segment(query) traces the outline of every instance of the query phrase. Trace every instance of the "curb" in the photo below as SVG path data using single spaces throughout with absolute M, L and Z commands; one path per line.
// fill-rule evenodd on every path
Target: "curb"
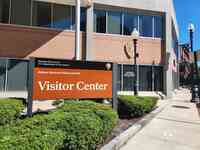
M 140 125 L 135 125 L 131 127 L 124 132 L 122 133 L 111 141 L 111 142 L 102 147 L 100 150 L 118 150 L 132 137 L 143 127 Z
M 154 110 L 150 113 L 144 117 L 136 123 L 131 127 L 126 130 L 118 136 L 116 137 L 107 144 L 103 146 L 100 150 L 118 150 L 128 142 L 128 140 L 134 136 L 153 119 L 158 114 L 167 106 L 171 103 L 169 101 L 165 104 L 161 104 L 158 108 Z

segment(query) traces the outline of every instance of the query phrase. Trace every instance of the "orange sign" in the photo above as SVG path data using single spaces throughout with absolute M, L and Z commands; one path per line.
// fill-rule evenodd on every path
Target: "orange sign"
M 46 100 L 65 99 L 69 99 L 102 98 L 112 98 L 112 71 L 98 70 L 75 69 L 53 68 L 44 68 L 36 67 L 35 69 L 34 67 L 33 84 L 33 97 L 32 95 L 33 100 Z

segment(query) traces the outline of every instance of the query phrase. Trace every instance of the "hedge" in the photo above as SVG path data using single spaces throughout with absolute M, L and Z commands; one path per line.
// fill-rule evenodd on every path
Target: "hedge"
M 24 108 L 23 102 L 22 100 L 12 99 L 0 99 L 0 125 L 3 125 L 13 123 L 18 119 L 19 119 L 20 115 L 20 114 Z
M 74 101 L 69 101 L 61 107 L 54 111 L 44 115 L 36 115 L 31 118 L 27 118 L 19 121 L 14 125 L 6 126 L 0 128 L 0 149 L 8 149 L 11 147 L 15 147 L 12 149 L 26 150 L 24 149 L 33 150 L 56 150 L 60 149 L 73 150 L 95 150 L 98 144 L 102 143 L 105 138 L 112 130 L 116 124 L 118 117 L 116 112 L 115 112 L 108 106 L 87 101 L 80 102 Z M 45 135 L 45 138 L 40 136 Z M 10 138 L 14 136 L 16 138 Z M 24 144 L 18 144 L 22 142 Z
M 158 98 L 156 97 L 141 97 L 127 96 L 123 95 L 118 97 L 119 104 L 118 108 L 119 116 L 122 118 L 127 118 L 140 117 L 147 113 L 151 112 L 155 107 L 157 103 Z
M 148 96 L 144 97 L 137 97 L 138 100 L 142 102 L 145 110 L 145 113 L 148 113 L 152 111 L 155 107 L 157 105 L 158 97 L 153 97 Z
M 15 128 L 11 127 L 9 128 L 14 128 L 11 130 L 6 132 L 3 137 L 0 138 L 0 149 L 5 150 L 50 150 L 61 149 L 63 145 L 64 135 L 64 134 L 62 131 L 58 130 L 51 130 L 43 128 L 32 129 L 30 132 L 22 132 L 25 134 L 18 134 L 24 129 L 17 127 Z
M 117 113 L 114 111 L 113 111 L 111 106 L 103 104 L 101 104 L 89 101 L 65 101 L 65 105 L 60 108 L 66 112 L 81 111 L 91 111 L 101 119 L 103 123 L 103 128 L 101 132 L 103 138 L 107 136 L 111 131 L 117 123 L 118 117 Z

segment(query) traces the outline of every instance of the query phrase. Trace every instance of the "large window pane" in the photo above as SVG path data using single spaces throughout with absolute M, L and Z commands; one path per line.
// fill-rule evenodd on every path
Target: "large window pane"
M 108 20 L 107 25 L 108 29 L 108 33 L 113 34 L 121 34 L 122 32 L 122 20 L 121 13 L 117 12 L 108 12 Z
M 71 15 L 72 21 L 72 23 L 70 29 L 75 30 L 76 26 L 75 22 L 76 16 L 76 11 L 75 13 L 76 10 L 74 6 L 71 6 L 71 10 L 72 16 Z
M 152 67 L 150 66 L 139 66 L 139 90 L 142 91 L 152 91 Z
M 81 8 L 80 24 L 80 29 L 81 31 L 85 31 L 86 29 L 86 9 L 82 7 Z M 72 8 L 72 30 L 75 30 L 75 24 L 76 14 L 76 10 L 74 6 Z
M 163 67 L 158 66 L 154 66 L 154 91 L 163 91 Z
M 140 26 L 139 28 L 140 32 L 140 35 L 146 37 L 152 37 L 153 35 L 153 30 L 152 32 L 153 28 L 153 17 L 151 16 L 140 16 L 140 24 L 139 22 Z
M 36 26 L 47 27 L 51 27 L 51 5 L 50 3 L 38 2 L 34 1 L 33 10 L 33 25 Z
M 81 14 L 80 18 L 81 16 L 80 21 L 80 27 L 81 31 L 86 31 L 86 9 L 85 8 L 81 8 Z
M 11 23 L 13 24 L 26 25 L 30 25 L 31 4 L 31 0 L 12 0 L 11 6 L 12 10 L 10 11 L 12 11 L 11 18 Z
M 6 74 L 6 59 L 1 58 L 0 61 L 0 92 L 4 91 L 5 90 L 5 86 Z
M 10 0 L 0 0 L 0 22 L 3 23 L 8 23 L 9 21 L 9 14 Z
M 123 78 L 122 73 L 122 64 L 118 64 L 118 68 L 117 77 L 117 90 L 120 91 L 122 90 L 122 76 Z
M 123 65 L 123 91 L 133 91 L 134 89 L 135 74 L 135 66 L 133 65 Z
M 164 37 L 163 36 L 163 17 L 161 16 L 155 16 L 154 19 L 154 36 L 160 38 Z
M 135 14 L 126 13 L 124 16 L 124 28 L 123 26 L 124 31 L 124 35 L 131 35 L 132 32 L 134 28 L 138 29 L 138 16 L 134 15 Z
M 7 86 L 7 91 L 26 91 L 27 89 L 27 79 L 28 65 L 28 61 L 14 59 L 10 59 L 8 62 L 8 66 L 7 79 L 8 77 Z
M 72 24 L 72 13 L 71 8 L 70 6 L 62 5 L 54 4 L 53 13 L 53 27 L 59 29 L 70 29 Z
M 106 12 L 101 10 L 95 10 L 94 13 L 94 32 L 102 33 L 106 33 Z

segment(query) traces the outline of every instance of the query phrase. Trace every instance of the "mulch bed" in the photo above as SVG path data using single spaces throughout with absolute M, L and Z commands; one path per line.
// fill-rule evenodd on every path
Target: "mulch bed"
M 113 130 L 111 134 L 109 136 L 105 141 L 104 143 L 98 146 L 97 150 L 100 150 L 101 147 L 107 144 L 113 139 L 122 133 L 129 128 L 134 124 L 139 121 L 142 117 L 138 118 L 128 119 L 120 119 L 118 120 L 118 124 L 116 126 Z
M 113 130 L 111 134 L 109 136 L 104 142 L 103 144 L 98 145 L 97 150 L 98 150 L 102 149 L 100 148 L 107 144 L 116 137 L 118 136 L 132 126 L 143 118 L 147 115 L 149 114 L 145 114 L 144 116 L 136 118 L 125 119 L 119 118 L 118 122 L 116 126 Z M 199 116 L 200 114 L 200 103 L 199 105 Z M 158 108 L 159 107 L 155 107 L 152 111 Z

